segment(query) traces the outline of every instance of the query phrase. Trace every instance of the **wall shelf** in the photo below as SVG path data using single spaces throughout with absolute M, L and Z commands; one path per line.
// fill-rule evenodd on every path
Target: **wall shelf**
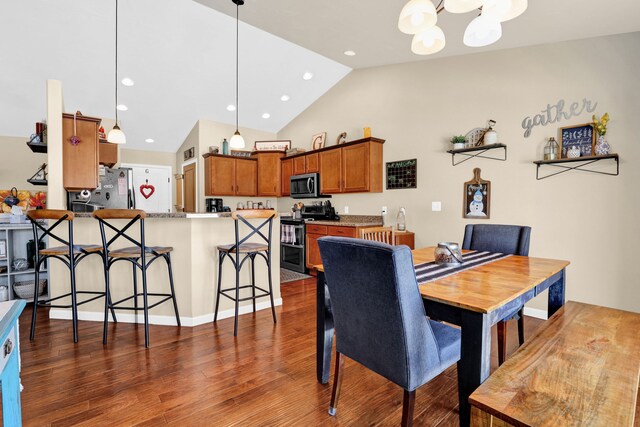
M 36 143 L 29 141 L 25 142 L 34 153 L 47 153 L 47 144 L 43 143 Z
M 48 181 L 47 180 L 35 179 L 28 179 L 27 182 L 35 186 L 46 186 L 48 185 Z
M 619 175 L 619 157 L 616 153 L 599 156 L 588 156 L 573 158 L 566 158 L 554 160 L 547 160 L 535 161 L 532 163 L 536 164 L 536 179 L 540 180 L 573 170 L 581 171 L 599 174 L 615 176 Z M 615 161 L 615 172 L 607 172 L 590 169 L 584 167 L 603 160 L 608 160 L 610 159 Z M 540 166 L 548 166 L 562 169 L 560 170 L 540 177 Z M 572 165 L 577 162 L 579 164 Z
M 473 158 L 482 158 L 503 161 L 507 161 L 507 145 L 499 143 L 497 144 L 485 145 L 474 147 L 448 150 L 447 153 L 450 153 L 452 156 L 452 166 L 455 166 Z M 501 157 L 485 156 L 484 154 L 488 151 L 495 149 L 503 149 L 503 156 Z M 455 160 L 455 155 L 460 155 L 465 157 L 463 159 L 457 162 Z

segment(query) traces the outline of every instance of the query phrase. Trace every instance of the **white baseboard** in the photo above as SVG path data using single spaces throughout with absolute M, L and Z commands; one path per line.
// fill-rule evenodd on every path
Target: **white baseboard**
M 544 320 L 548 320 L 547 310 L 539 309 L 524 306 L 524 315 Z
M 205 315 L 194 317 L 180 317 L 182 326 L 192 327 L 208 323 L 213 322 L 214 314 L 210 313 Z M 144 318 L 142 312 L 136 313 L 124 313 L 116 311 L 118 322 L 129 323 L 144 323 Z M 149 319 L 149 324 L 169 326 L 176 326 L 175 316 L 159 315 L 150 314 Z M 78 311 L 78 320 L 104 322 L 104 312 L 96 312 Z M 72 320 L 71 311 L 67 309 L 50 309 L 49 316 L 52 319 Z M 234 317 L 235 310 L 232 308 L 218 312 L 218 319 L 222 319 Z M 253 311 L 251 304 L 239 307 L 239 315 L 250 313 Z M 271 306 L 269 301 L 257 303 L 256 310 L 270 309 Z M 274 299 L 275 306 L 282 306 L 282 298 Z M 111 322 L 111 314 L 109 318 Z

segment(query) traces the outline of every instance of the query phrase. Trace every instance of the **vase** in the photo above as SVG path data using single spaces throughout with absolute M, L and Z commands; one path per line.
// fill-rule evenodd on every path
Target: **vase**
M 465 148 L 465 143 L 463 142 L 461 143 L 453 143 L 453 149 L 456 150 Z
M 608 138 L 604 135 L 599 135 L 597 139 L 597 142 L 595 148 L 595 154 L 600 156 L 609 154 L 610 150 L 610 146 L 608 142 Z
M 580 147 L 578 146 L 571 146 L 567 151 L 567 158 L 577 158 L 581 156 Z

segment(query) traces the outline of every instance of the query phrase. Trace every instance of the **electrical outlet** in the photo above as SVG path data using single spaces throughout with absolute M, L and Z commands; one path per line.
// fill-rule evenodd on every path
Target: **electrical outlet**
M 386 215 L 387 213 L 387 206 L 383 206 L 382 209 L 382 215 Z
M 435 201 L 433 202 L 432 203 L 432 211 L 441 211 L 442 209 L 442 205 L 440 201 Z
M 344 209 L 344 214 L 348 214 L 349 212 L 349 206 L 345 206 Z

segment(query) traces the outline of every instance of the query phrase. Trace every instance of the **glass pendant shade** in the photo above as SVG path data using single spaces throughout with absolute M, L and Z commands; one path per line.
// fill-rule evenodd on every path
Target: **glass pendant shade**
M 416 34 L 429 28 L 434 26 L 437 21 L 437 12 L 433 3 L 429 0 L 410 0 L 403 8 L 400 14 L 398 25 L 399 30 L 406 34 Z
M 238 130 L 236 130 L 234 134 L 231 138 L 229 142 L 230 147 L 233 148 L 245 148 L 245 143 L 243 138 L 240 134 Z
M 515 18 L 521 15 L 528 7 L 528 0 L 486 0 L 483 9 L 483 14 L 493 16 L 501 22 L 504 22 Z
M 444 9 L 451 13 L 466 13 L 479 8 L 483 5 L 483 0 L 444 0 Z
M 473 47 L 480 47 L 489 45 L 494 43 L 500 39 L 502 34 L 502 28 L 499 20 L 491 15 L 486 15 L 483 13 L 472 21 L 471 21 L 465 31 L 463 41 L 466 46 Z
M 116 123 L 111 131 L 109 131 L 108 135 L 107 140 L 109 143 L 120 144 L 126 144 L 126 138 L 124 133 L 119 127 Z
M 419 55 L 427 55 L 436 53 L 443 49 L 445 45 L 445 36 L 442 30 L 438 26 L 434 26 L 417 34 L 413 37 L 411 48 L 412 52 Z

